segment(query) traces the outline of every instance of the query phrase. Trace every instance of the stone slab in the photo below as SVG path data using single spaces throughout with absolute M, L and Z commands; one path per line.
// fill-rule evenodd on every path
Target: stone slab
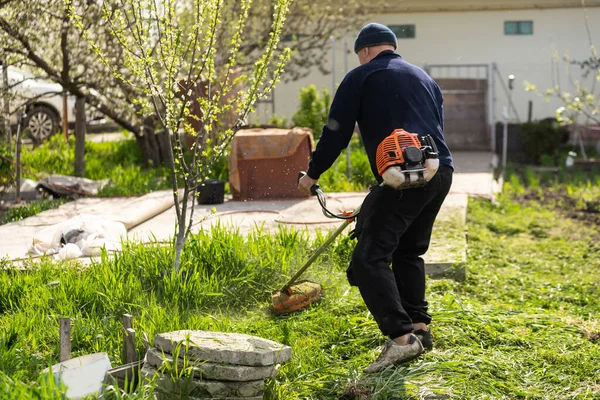
M 183 343 L 182 347 L 188 344 L 187 357 L 191 360 L 195 360 L 219 363 L 226 363 L 238 365 L 257 366 L 268 366 L 288 361 L 291 356 L 291 348 L 276 342 L 258 337 L 244 334 L 206 331 L 181 330 L 173 332 L 157 334 L 155 338 L 155 347 L 167 353 L 173 354 L 178 343 Z M 184 343 L 189 338 L 189 344 Z M 180 350 L 180 356 L 185 355 Z
M 472 196 L 487 198 L 493 200 L 501 190 L 493 175 L 493 171 L 498 162 L 497 158 L 492 152 L 478 151 L 453 151 L 452 153 L 455 169 L 452 186 L 450 192 L 465 194 Z
M 206 380 L 184 379 L 178 380 L 162 374 L 153 367 L 146 364 L 141 368 L 141 376 L 148 381 L 156 382 L 157 391 L 181 398 L 188 398 L 192 397 L 197 398 L 221 398 L 234 397 L 232 398 L 262 396 L 264 389 L 264 380 L 260 380 L 247 382 L 239 382 Z
M 232 381 L 251 381 L 263 379 L 276 376 L 278 372 L 277 366 L 251 366 L 191 361 L 188 364 L 193 367 L 195 377 L 211 380 Z M 174 361 L 172 355 L 161 351 L 157 349 L 149 349 L 146 354 L 146 362 L 150 365 L 157 368 L 166 363 L 172 365 Z M 179 366 L 183 367 L 183 360 L 179 359 L 177 361 Z

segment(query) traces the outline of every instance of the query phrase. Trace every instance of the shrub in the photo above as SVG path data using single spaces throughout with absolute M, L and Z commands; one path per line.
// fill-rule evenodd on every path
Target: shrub
M 270 118 L 268 122 L 268 125 L 273 126 L 280 128 L 288 128 L 289 126 L 287 119 L 287 118 L 275 114 L 270 117 Z
M 320 96 L 315 85 L 309 85 L 309 86 L 301 89 L 300 96 L 300 109 L 292 116 L 292 121 L 295 126 L 306 127 L 312 129 L 314 138 L 318 139 L 321 134 L 322 128 L 327 122 L 330 106 L 332 99 L 328 90 L 323 88 Z
M 549 158 L 556 162 L 562 147 L 568 139 L 568 130 L 565 126 L 561 126 L 555 119 L 545 119 L 545 120 L 522 124 L 521 129 L 521 135 L 523 143 L 523 148 L 532 162 L 540 164 L 544 159 L 547 163 Z

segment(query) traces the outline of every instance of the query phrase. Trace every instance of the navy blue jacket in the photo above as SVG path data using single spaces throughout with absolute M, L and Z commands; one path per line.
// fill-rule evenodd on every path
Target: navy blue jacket
M 358 122 L 362 140 L 369 159 L 372 171 L 378 182 L 382 182 L 376 166 L 376 150 L 381 141 L 388 136 L 396 129 L 403 129 L 409 132 L 424 135 L 430 134 L 436 143 L 440 156 L 440 164 L 453 167 L 452 156 L 446 144 L 443 133 L 443 98 L 439 85 L 421 69 L 404 61 L 400 56 L 391 51 L 384 51 L 371 61 L 354 69 L 347 74 L 336 92 L 330 111 L 327 125 L 323 127 L 322 135 L 312 156 L 307 173 L 311 178 L 316 179 L 332 166 L 338 156 L 348 145 L 354 131 L 355 123 Z

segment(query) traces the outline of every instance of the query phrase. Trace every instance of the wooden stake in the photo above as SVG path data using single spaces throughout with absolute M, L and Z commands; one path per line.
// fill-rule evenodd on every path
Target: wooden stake
M 71 322 L 70 318 L 60 318 L 60 362 L 62 362 L 71 359 L 71 341 L 70 336 Z
M 131 328 L 126 328 L 125 347 L 125 361 L 127 364 L 132 363 L 138 361 L 137 356 L 135 342 L 136 344 L 135 335 L 135 331 Z
M 123 314 L 123 326 L 124 330 L 131 329 L 132 327 L 132 322 L 133 316 L 129 314 Z
M 131 363 L 137 361 L 137 356 L 135 342 L 136 344 L 135 335 L 135 331 L 132 327 L 132 322 L 133 316 L 129 314 L 124 314 L 123 317 L 124 341 L 124 359 L 125 363 Z

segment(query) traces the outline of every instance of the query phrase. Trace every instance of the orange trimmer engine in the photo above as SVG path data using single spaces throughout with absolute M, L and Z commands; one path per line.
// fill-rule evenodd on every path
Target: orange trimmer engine
M 426 185 L 439 169 L 439 155 L 436 144 L 430 135 L 421 136 L 407 132 L 402 129 L 396 129 L 378 145 L 376 156 L 377 171 L 383 180 L 383 184 L 399 190 Z

